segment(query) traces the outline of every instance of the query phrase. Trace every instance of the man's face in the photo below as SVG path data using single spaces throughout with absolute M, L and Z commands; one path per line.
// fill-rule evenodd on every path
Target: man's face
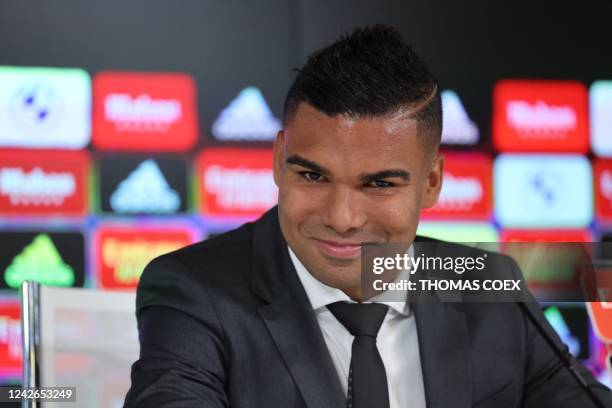
M 421 209 L 435 205 L 441 188 L 443 158 L 437 154 L 425 153 L 417 138 L 417 122 L 409 117 L 408 110 L 376 118 L 351 118 L 341 115 L 330 117 L 306 103 L 301 103 L 294 117 L 283 131 L 279 132 L 274 147 L 274 177 L 279 190 L 279 219 L 282 232 L 288 244 L 311 274 L 325 285 L 341 289 L 354 298 L 360 298 L 361 276 L 360 261 L 361 243 L 411 243 L 414 239 Z

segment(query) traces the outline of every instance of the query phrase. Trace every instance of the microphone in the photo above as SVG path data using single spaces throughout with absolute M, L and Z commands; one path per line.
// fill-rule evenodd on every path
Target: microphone
M 567 347 L 561 348 L 534 315 L 525 302 L 519 301 L 515 303 L 521 308 L 523 313 L 533 325 L 548 345 L 570 372 L 574 378 L 589 396 L 597 408 L 606 408 L 606 406 L 593 391 L 579 371 L 573 366 L 570 354 Z

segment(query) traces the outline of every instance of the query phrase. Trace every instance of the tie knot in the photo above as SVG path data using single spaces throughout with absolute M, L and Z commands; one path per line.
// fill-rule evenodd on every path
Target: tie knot
M 356 303 L 336 302 L 327 306 L 330 311 L 343 326 L 354 336 L 363 336 L 376 337 L 388 310 L 388 306 L 376 303 Z

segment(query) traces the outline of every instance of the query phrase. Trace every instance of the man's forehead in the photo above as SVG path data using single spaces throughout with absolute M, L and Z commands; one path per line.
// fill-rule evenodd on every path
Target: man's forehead
M 342 114 L 330 116 L 307 103 L 303 102 L 298 108 L 292 120 L 287 125 L 285 130 L 289 134 L 306 135 L 310 138 L 318 136 L 330 136 L 334 134 L 348 135 L 353 134 L 360 136 L 387 137 L 390 142 L 394 136 L 412 139 L 416 137 L 418 129 L 418 123 L 412 116 L 414 112 L 406 105 L 383 115 L 373 116 Z
M 349 175 L 359 177 L 365 173 L 369 174 L 391 169 L 400 169 L 412 172 L 423 160 L 422 148 L 416 139 L 417 126 L 414 119 L 408 118 L 409 113 L 405 110 L 395 112 L 384 119 L 380 117 L 372 118 L 341 116 L 331 117 L 309 106 L 305 106 L 302 118 L 299 112 L 295 117 L 291 126 L 286 129 L 286 141 L 285 158 L 298 156 L 327 169 L 329 173 Z

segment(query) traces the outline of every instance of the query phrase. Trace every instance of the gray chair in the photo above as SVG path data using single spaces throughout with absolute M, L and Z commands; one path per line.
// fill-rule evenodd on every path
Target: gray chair
M 135 293 L 71 288 L 44 287 L 34 282 L 24 282 L 21 288 L 21 304 L 23 351 L 23 385 L 29 387 L 76 386 L 76 403 L 23 401 L 23 407 L 33 408 L 50 407 L 59 408 L 63 407 L 110 408 L 121 407 L 130 383 L 130 365 L 138 358 L 139 350 L 137 327 L 135 316 Z

